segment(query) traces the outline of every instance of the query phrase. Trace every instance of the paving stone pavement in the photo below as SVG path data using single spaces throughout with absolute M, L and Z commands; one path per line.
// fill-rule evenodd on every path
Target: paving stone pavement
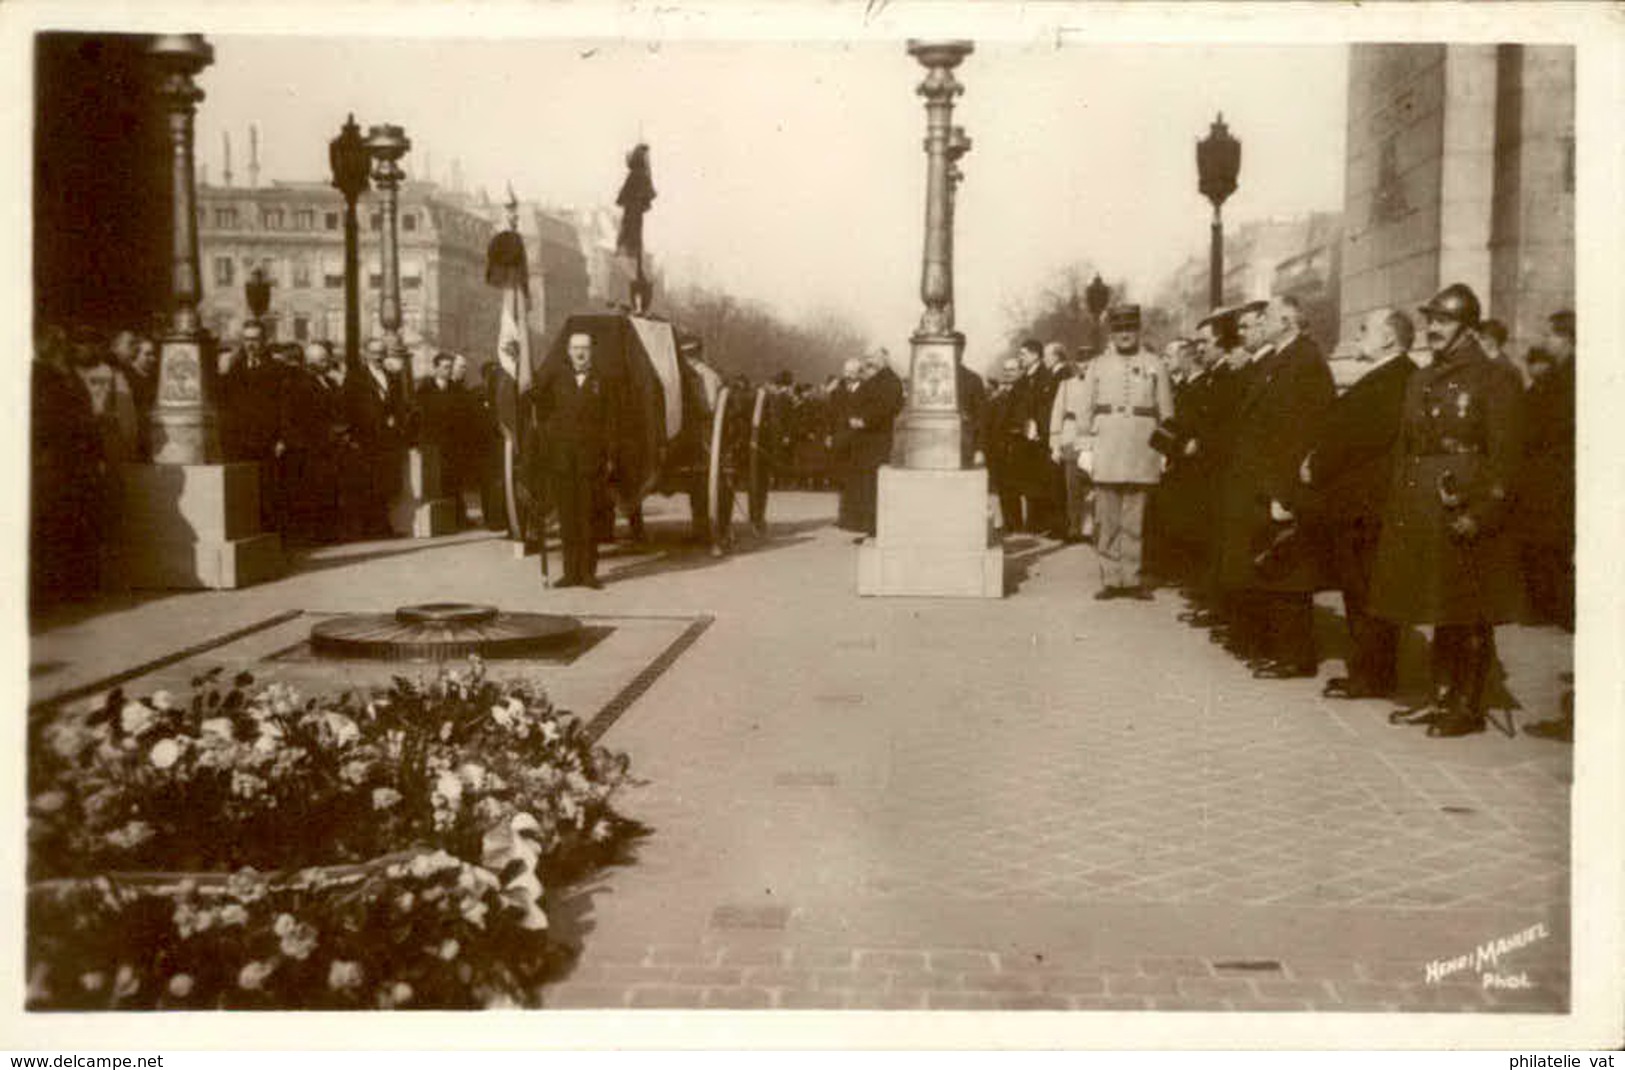
M 366 610 L 447 597 L 576 613 L 715 615 L 715 624 L 612 728 L 603 742 L 629 752 L 644 785 L 625 794 L 621 809 L 652 827 L 635 860 L 583 888 L 555 890 L 550 912 L 560 933 L 583 946 L 578 968 L 545 994 L 550 1007 L 1559 1011 L 1567 1007 L 1570 747 L 1521 735 L 1439 741 L 1386 724 L 1386 703 L 1326 703 L 1315 681 L 1257 681 L 1202 633 L 1178 623 L 1179 596 L 1162 590 L 1154 602 L 1095 603 L 1092 550 L 1011 539 L 1008 571 L 1020 586 L 1003 601 L 859 599 L 851 537 L 830 527 L 832 496 L 775 495 L 773 534 L 721 562 L 674 544 L 678 513 L 652 511 L 656 552 L 607 558 L 605 591 L 542 591 L 534 566 L 483 535 L 320 551 L 284 580 L 245 591 L 135 598 L 42 621 L 31 648 L 36 699 L 166 651 L 288 608 Z M 1552 716 L 1572 656 L 1567 637 L 1546 629 L 1501 628 L 1499 641 L 1520 723 Z M 1544 933 L 1488 971 L 1523 987 L 1486 987 L 1476 968 L 1430 983 L 1427 964 L 1472 954 L 1484 942 L 1529 931 Z M 1322 612 L 1323 644 L 1335 654 L 1340 621 Z M 1406 673 L 1417 676 L 1419 642 L 1410 642 Z

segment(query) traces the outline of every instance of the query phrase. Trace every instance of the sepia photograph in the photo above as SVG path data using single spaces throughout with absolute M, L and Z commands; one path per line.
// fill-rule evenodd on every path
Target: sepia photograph
M 1621 21 L 1611 5 L 921 4 L 874 1 L 816 5 L 337 5 L 330 10 L 25 4 L 0 12 L 13 69 L 16 196 L 8 336 L 33 357 L 12 409 L 17 689 L 26 709 L 13 751 L 14 1043 L 90 1045 L 104 1036 L 245 1047 L 490 1043 L 631 1046 L 1209 1046 L 1616 1046 L 1620 1044 L 1619 503 L 1606 353 L 1576 364 L 1578 321 L 1617 349 Z

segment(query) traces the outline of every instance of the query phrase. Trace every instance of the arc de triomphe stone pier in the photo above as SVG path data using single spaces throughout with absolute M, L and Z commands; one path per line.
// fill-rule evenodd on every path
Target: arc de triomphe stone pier
M 966 339 L 954 327 L 953 250 L 953 204 L 958 163 L 971 144 L 952 123 L 953 101 L 964 90 L 953 72 L 974 47 L 970 41 L 910 42 L 907 49 L 927 70 L 917 92 L 926 100 L 928 173 L 921 292 L 924 311 L 912 339 L 907 405 L 897 423 L 893 463 L 879 470 L 876 536 L 859 547 L 858 586 L 859 595 L 1003 597 L 1003 553 L 993 532 L 988 512 L 988 484 L 986 468 L 963 468 L 957 377 Z

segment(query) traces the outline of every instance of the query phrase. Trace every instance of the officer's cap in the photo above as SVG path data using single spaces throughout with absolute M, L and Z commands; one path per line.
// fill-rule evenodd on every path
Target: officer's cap
M 1141 310 L 1138 304 L 1124 304 L 1113 308 L 1108 315 L 1108 325 L 1110 332 L 1139 330 L 1141 326 Z

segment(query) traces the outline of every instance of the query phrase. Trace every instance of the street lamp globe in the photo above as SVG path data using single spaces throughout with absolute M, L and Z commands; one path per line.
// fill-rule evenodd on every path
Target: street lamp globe
M 252 317 L 257 321 L 263 320 L 269 309 L 272 285 L 261 267 L 255 266 L 245 283 L 245 298 Z
M 1097 320 L 1105 310 L 1110 300 L 1111 290 L 1097 272 L 1085 291 L 1085 298 L 1087 307 L 1092 317 Z
M 1199 189 L 1203 196 L 1210 200 L 1216 209 L 1236 190 L 1241 158 L 1241 143 L 1231 135 L 1220 113 L 1211 126 L 1208 136 L 1197 144 L 1197 161 L 1199 176 Z
M 338 136 L 330 141 L 329 154 L 333 186 L 340 191 L 347 200 L 353 201 L 368 189 L 371 154 L 352 113 L 348 117 Z

